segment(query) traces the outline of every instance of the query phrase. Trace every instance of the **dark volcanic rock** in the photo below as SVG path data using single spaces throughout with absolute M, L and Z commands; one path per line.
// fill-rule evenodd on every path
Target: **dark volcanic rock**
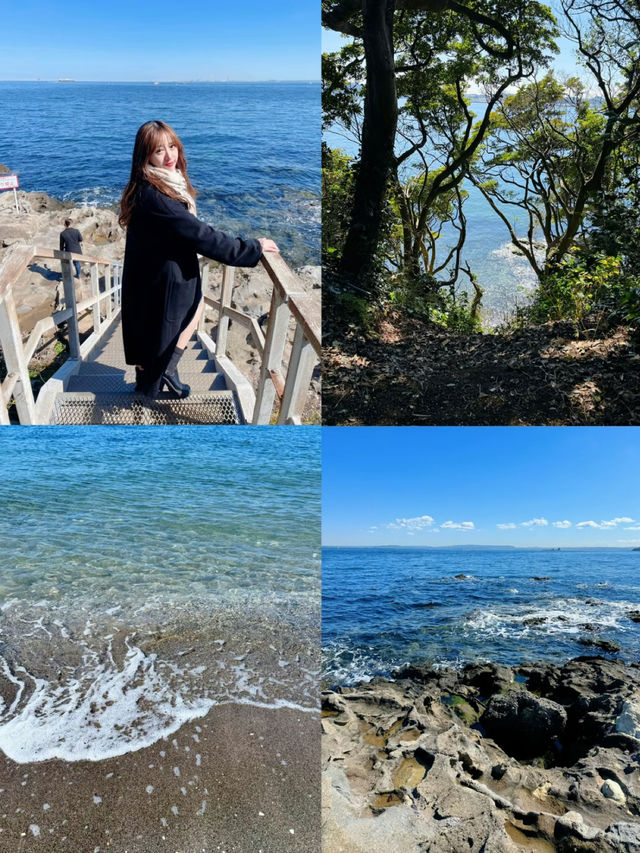
M 592 646 L 599 649 L 604 652 L 613 653 L 620 651 L 620 646 L 614 642 L 590 637 L 581 637 L 578 641 L 581 645 Z M 592 627 L 585 626 L 589 630 L 598 630 Z
M 463 678 L 465 683 L 477 688 L 481 695 L 487 697 L 505 690 L 513 683 L 513 672 L 509 667 L 502 665 L 491 663 L 484 663 L 482 664 L 470 664 L 465 667 L 463 671 Z
M 547 752 L 563 733 L 567 722 L 567 713 L 561 705 L 550 700 L 537 697 L 525 691 L 514 692 L 503 695 L 496 695 L 491 698 L 481 719 L 481 723 L 489 735 L 509 754 L 522 758 L 539 756 Z

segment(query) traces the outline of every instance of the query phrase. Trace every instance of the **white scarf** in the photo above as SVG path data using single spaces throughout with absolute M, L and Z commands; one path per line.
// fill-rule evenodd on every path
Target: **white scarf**
M 147 164 L 145 172 L 155 177 L 176 193 L 187 205 L 190 212 L 195 216 L 197 212 L 195 200 L 188 191 L 186 181 L 182 172 L 177 169 L 170 169 L 162 167 L 157 167 Z

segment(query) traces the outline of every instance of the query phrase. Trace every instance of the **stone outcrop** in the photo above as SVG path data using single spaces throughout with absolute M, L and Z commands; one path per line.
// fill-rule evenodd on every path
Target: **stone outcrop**
M 516 853 L 578 853 L 629 853 L 640 850 L 640 665 L 584 656 L 559 667 L 548 664 L 528 664 L 513 669 L 492 664 L 468 666 L 461 671 L 410 666 L 394 674 L 394 680 L 377 679 L 358 685 L 323 692 L 323 788 L 324 852 L 329 853 L 362 853 L 377 850 L 402 853 Z

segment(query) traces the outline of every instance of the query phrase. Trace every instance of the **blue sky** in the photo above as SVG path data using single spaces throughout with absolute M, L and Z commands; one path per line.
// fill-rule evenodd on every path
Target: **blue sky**
M 114 1 L 108 4 L 79 4 L 64 5 L 46 0 L 25 0 L 5 4 L 2 13 L 3 45 L 0 54 L 0 80 L 57 79 L 61 77 L 93 81 L 247 80 L 320 80 L 320 0 L 183 0 L 179 3 L 162 0 Z
M 623 546 L 640 544 L 640 440 L 637 428 L 517 428 L 389 428 L 336 428 L 323 428 L 323 542 L 327 545 L 425 545 L 488 544 L 526 546 Z

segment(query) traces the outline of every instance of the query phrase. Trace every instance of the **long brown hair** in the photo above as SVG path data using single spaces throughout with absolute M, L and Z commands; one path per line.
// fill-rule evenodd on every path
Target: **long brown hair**
M 179 200 L 179 196 L 168 186 L 155 176 L 146 173 L 146 167 L 153 152 L 158 145 L 162 135 L 167 134 L 170 140 L 177 146 L 178 156 L 176 167 L 184 176 L 189 193 L 195 198 L 197 193 L 190 182 L 187 172 L 187 162 L 182 143 L 173 129 L 167 124 L 161 121 L 149 121 L 142 125 L 137 132 L 134 145 L 130 178 L 122 196 L 118 221 L 124 229 L 130 221 L 135 203 L 137 192 L 142 181 L 146 180 L 166 195 Z

